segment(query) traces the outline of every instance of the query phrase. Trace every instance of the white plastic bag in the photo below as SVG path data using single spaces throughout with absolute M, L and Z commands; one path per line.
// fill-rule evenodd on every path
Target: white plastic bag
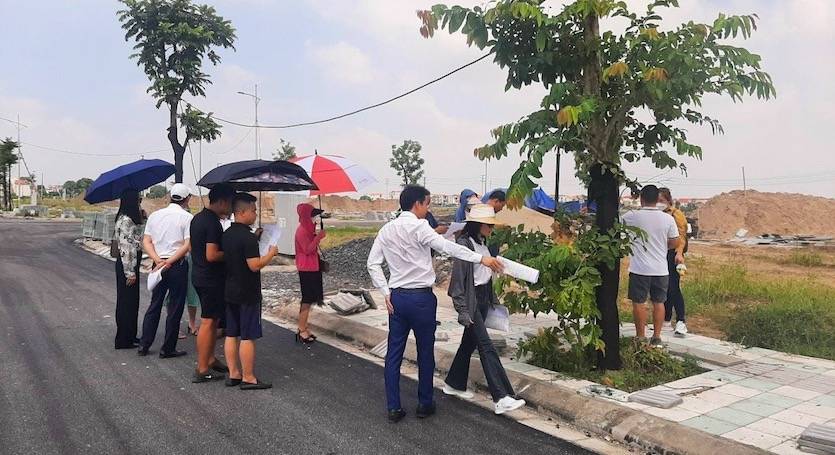
M 510 332 L 510 327 L 509 312 L 508 308 L 502 305 L 497 304 L 491 306 L 488 310 L 485 320 L 485 325 L 487 328 L 505 332 Z
M 160 283 L 162 279 L 161 275 L 163 268 L 159 268 L 153 271 L 148 274 L 147 281 L 147 287 L 149 292 L 152 292 L 156 286 Z

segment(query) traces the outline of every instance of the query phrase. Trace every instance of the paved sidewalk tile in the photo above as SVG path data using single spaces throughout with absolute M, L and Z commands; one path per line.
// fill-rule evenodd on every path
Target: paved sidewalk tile
M 725 408 L 721 408 L 706 414 L 705 415 L 709 417 L 725 421 L 726 422 L 742 426 L 748 425 L 762 419 L 762 417 L 754 414 L 726 407 Z
M 748 399 L 733 404 L 729 406 L 734 409 L 743 411 L 763 417 L 767 417 L 786 409 L 786 408 L 770 404 L 766 404 L 760 401 L 752 400 Z
M 812 423 L 819 423 L 821 424 L 826 423 L 829 419 L 822 417 L 802 413 L 791 409 L 786 410 L 771 416 L 769 418 L 791 424 L 800 426 L 805 428 Z
M 699 413 L 697 414 L 704 414 L 726 406 L 726 405 L 701 399 L 699 396 L 685 396 L 682 403 L 676 407 Z
M 706 373 L 701 374 L 700 377 L 705 378 L 711 379 L 715 379 L 721 381 L 725 383 L 731 383 L 735 382 L 740 381 L 747 377 L 728 372 L 724 370 L 713 371 Z
M 766 418 L 747 426 L 747 428 L 767 434 L 776 436 L 784 439 L 795 438 L 799 436 L 803 432 L 805 428 L 776 420 L 774 419 Z
M 722 386 L 714 390 L 718 392 L 744 398 L 750 398 L 754 396 L 758 395 L 762 393 L 762 391 L 754 388 L 745 387 L 735 383 Z
M 809 401 L 809 403 L 831 407 L 835 408 L 835 396 L 831 395 L 823 395 Z
M 775 389 L 771 391 L 773 393 L 786 396 L 804 401 L 810 400 L 822 395 L 822 393 L 794 387 L 786 385 Z
M 724 434 L 721 436 L 764 449 L 768 449 L 784 442 L 781 438 L 746 428 L 740 428 Z
M 776 406 L 787 409 L 801 403 L 802 401 L 797 399 L 769 392 L 766 392 L 751 398 L 751 400 L 761 402 L 767 404 Z
M 777 388 L 782 385 L 772 382 L 766 381 L 758 377 L 754 378 L 744 379 L 733 384 L 736 385 L 756 389 L 764 392 L 772 390 Z
M 835 419 L 835 408 L 827 406 L 818 405 L 810 403 L 803 403 L 788 409 L 795 411 L 814 416 L 823 418 L 827 420 Z
M 698 416 L 698 413 L 677 407 L 669 409 L 665 409 L 650 407 L 643 412 L 659 417 L 676 422 L 679 422 L 693 418 Z
M 769 451 L 774 453 L 778 455 L 809 455 L 809 452 L 805 452 L 798 449 L 796 441 L 792 440 L 791 441 L 787 441 L 777 446 L 769 448 Z
M 739 426 L 731 423 L 705 416 L 698 416 L 681 422 L 682 424 L 716 435 L 721 435 L 739 428 Z
M 835 379 L 824 376 L 817 376 L 799 381 L 791 385 L 795 387 L 813 391 L 823 393 L 829 393 L 835 391 Z

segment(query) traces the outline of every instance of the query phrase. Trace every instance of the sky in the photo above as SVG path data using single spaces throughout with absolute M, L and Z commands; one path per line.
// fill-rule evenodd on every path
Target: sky
M 429 8 L 435 1 L 407 0 L 203 0 L 232 22 L 237 31 L 236 51 L 222 51 L 222 64 L 204 68 L 213 78 L 205 99 L 192 99 L 194 104 L 223 118 L 249 124 L 254 120 L 253 99 L 236 93 L 259 86 L 259 124 L 270 125 L 318 120 L 375 103 L 414 88 L 482 55 L 481 51 L 467 46 L 465 37 L 441 32 L 431 39 L 421 38 L 415 10 Z M 166 139 L 167 113 L 155 108 L 144 73 L 128 57 L 132 51 L 115 16 L 120 4 L 110 0 L 0 0 L 0 117 L 20 121 L 24 155 L 29 169 L 48 185 L 89 177 L 140 157 L 174 160 Z M 705 197 L 742 187 L 743 166 L 748 188 L 835 197 L 835 155 L 832 142 L 835 119 L 835 84 L 831 83 L 835 68 L 835 3 L 828 0 L 683 0 L 681 8 L 663 12 L 662 30 L 688 20 L 712 21 L 718 13 L 759 15 L 759 30 L 743 45 L 762 56 L 764 68 L 772 75 L 779 96 L 771 101 L 747 99 L 741 104 L 717 97 L 706 98 L 703 112 L 722 121 L 726 134 L 713 137 L 709 128 L 688 126 L 690 138 L 704 149 L 704 160 L 686 159 L 689 172 L 655 170 L 649 163 L 627 166 L 627 173 L 646 183 L 670 185 L 676 197 Z M 325 125 L 284 130 L 260 129 L 261 156 L 269 156 L 283 138 L 293 143 L 301 156 L 315 152 L 345 156 L 366 167 L 379 180 L 364 193 L 394 191 L 400 181 L 388 164 L 392 146 L 410 138 L 423 144 L 426 184 L 433 193 L 455 194 L 467 186 L 481 193 L 485 171 L 488 188 L 506 186 L 521 159 L 515 154 L 486 166 L 472 156 L 474 148 L 490 142 L 490 129 L 517 120 L 538 107 L 543 91 L 540 85 L 504 92 L 505 73 L 489 58 L 419 92 L 380 108 Z M 250 129 L 223 124 L 222 138 L 210 144 L 194 144 L 185 164 L 185 183 L 219 164 L 255 157 L 255 136 Z M 565 156 L 560 174 L 560 194 L 585 193 L 573 172 L 573 160 Z M 540 184 L 551 193 L 555 183 L 555 155 L 548 156 Z M 17 125 L 0 119 L 0 137 L 17 137 Z M 471 6 L 482 2 L 462 0 L 458 4 Z M 619 24 L 610 21 L 603 25 L 616 30 Z M 630 0 L 638 8 L 646 1 Z

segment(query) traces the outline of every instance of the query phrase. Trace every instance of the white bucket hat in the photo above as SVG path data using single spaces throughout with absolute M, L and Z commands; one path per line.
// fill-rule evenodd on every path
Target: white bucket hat
M 466 217 L 466 222 L 478 222 L 483 224 L 496 225 L 500 223 L 496 217 L 495 212 L 492 206 L 485 204 L 477 204 L 473 205 Z

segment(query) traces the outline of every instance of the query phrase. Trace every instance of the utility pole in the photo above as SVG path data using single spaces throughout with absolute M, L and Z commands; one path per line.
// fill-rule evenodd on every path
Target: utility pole
M 744 194 L 748 195 L 747 194 L 747 185 L 746 180 L 745 169 L 743 165 L 742 167 L 742 172 L 743 188 Z
M 561 160 L 559 149 L 557 149 L 556 161 L 555 180 L 555 200 L 556 208 L 559 208 L 559 197 L 560 175 L 560 158 Z
M 254 127 L 255 129 L 255 155 L 256 159 L 260 159 L 259 127 L 258 118 L 258 105 L 261 99 L 258 96 L 258 86 L 259 85 L 255 84 L 255 89 L 254 94 L 241 91 L 236 92 L 239 94 L 247 96 L 252 97 L 254 101 L 255 119 Z

